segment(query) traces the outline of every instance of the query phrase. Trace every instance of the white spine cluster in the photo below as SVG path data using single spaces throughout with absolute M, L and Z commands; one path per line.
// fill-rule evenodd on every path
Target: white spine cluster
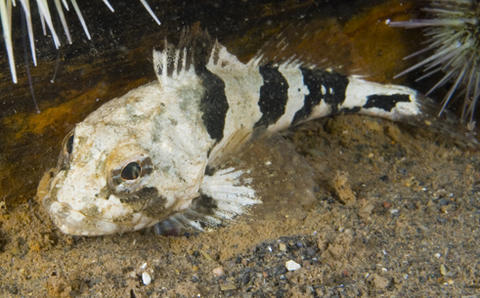
M 12 6 L 16 6 L 15 0 L 0 0 L 0 16 L 4 40 L 8 57 L 12 81 L 17 84 L 17 77 L 13 50 L 12 33 Z M 70 11 L 70 3 L 78 18 L 89 41 L 91 36 L 84 18 L 76 0 L 52 0 L 57 12 L 68 42 L 71 45 L 72 39 L 69 30 L 67 21 L 65 17 L 64 10 Z M 47 35 L 47 27 L 52 36 L 55 47 L 58 48 L 61 44 L 54 26 L 48 0 L 35 0 L 37 7 L 44 35 Z M 37 62 L 36 59 L 34 38 L 31 14 L 30 0 L 19 0 L 26 18 L 28 35 L 30 44 L 33 63 L 36 67 Z M 139 0 L 159 26 L 160 22 L 149 5 L 145 0 Z M 108 0 L 102 0 L 109 10 L 114 12 L 114 9 Z
M 473 128 L 476 106 L 480 96 L 480 60 L 479 56 L 480 46 L 480 2 L 476 0 L 430 0 L 429 6 L 423 9 L 427 13 L 428 17 L 424 19 L 413 19 L 408 21 L 390 22 L 390 26 L 408 28 L 423 28 L 426 38 L 425 47 L 403 59 L 408 59 L 426 53 L 430 53 L 430 55 L 397 75 L 399 77 L 418 69 L 423 68 L 424 74 L 415 80 L 419 81 L 441 71 L 445 75 L 428 91 L 426 95 L 446 84 L 451 83 L 449 90 L 443 99 L 440 115 L 442 113 L 454 95 L 463 95 L 463 101 L 462 120 L 466 121 Z

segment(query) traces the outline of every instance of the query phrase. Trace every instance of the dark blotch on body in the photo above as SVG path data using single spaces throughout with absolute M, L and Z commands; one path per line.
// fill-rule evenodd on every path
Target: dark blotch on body
M 382 109 L 388 112 L 391 112 L 398 102 L 410 102 L 410 96 L 405 94 L 393 94 L 391 95 L 371 95 L 367 97 L 367 101 L 363 108 L 377 108 Z
M 301 109 L 297 111 L 291 124 L 296 124 L 301 121 L 306 119 L 311 115 L 313 108 L 323 100 L 331 106 L 331 113 L 336 115 L 339 111 L 339 106 L 344 103 L 346 90 L 349 81 L 346 76 L 337 73 L 324 71 L 317 69 L 310 69 L 302 67 L 299 69 L 302 71 L 304 84 L 308 87 L 309 93 L 304 99 L 304 105 Z M 322 94 L 322 85 L 324 88 L 326 94 Z
M 360 112 L 361 108 L 361 107 L 356 106 L 358 107 L 346 108 L 342 108 L 340 112 L 344 114 L 352 114 Z
M 133 193 L 123 194 L 125 195 L 119 195 L 119 197 L 122 203 L 129 203 L 149 200 L 158 197 L 158 191 L 156 188 L 152 187 L 145 187 Z
M 133 193 L 125 194 L 118 194 L 120 201 L 128 205 L 136 212 L 141 211 L 148 216 L 155 217 L 162 216 L 163 213 L 165 213 L 165 206 L 167 199 L 161 195 L 155 187 L 144 187 Z

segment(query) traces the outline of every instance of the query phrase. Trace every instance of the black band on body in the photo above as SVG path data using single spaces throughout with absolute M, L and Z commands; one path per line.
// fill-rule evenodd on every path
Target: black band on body
M 205 68 L 198 72 L 200 77 L 201 77 L 205 92 L 201 100 L 200 109 L 202 112 L 202 120 L 211 138 L 216 140 L 218 143 L 223 137 L 226 116 L 229 106 L 225 93 L 225 82 L 219 77 Z
M 337 73 L 325 71 L 317 69 L 310 69 L 302 67 L 300 69 L 302 73 L 304 84 L 308 87 L 309 93 L 304 99 L 304 106 L 295 113 L 292 123 L 293 125 L 307 118 L 311 115 L 313 108 L 323 100 L 331 106 L 331 113 L 336 114 L 339 110 L 339 106 L 344 102 L 345 98 L 346 88 L 349 82 L 347 77 Z
M 255 123 L 254 127 L 262 126 L 267 127 L 271 124 L 275 123 L 285 112 L 285 108 L 288 100 L 288 90 L 289 86 L 287 81 L 277 67 L 267 64 L 259 67 L 259 71 L 263 79 L 263 84 L 260 89 L 260 97 L 258 103 L 263 116 Z

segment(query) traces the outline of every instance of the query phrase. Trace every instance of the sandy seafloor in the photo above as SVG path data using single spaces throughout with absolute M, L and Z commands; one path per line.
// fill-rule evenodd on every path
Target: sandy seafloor
M 253 185 L 263 203 L 226 225 L 205 233 L 192 233 L 177 237 L 158 236 L 150 229 L 126 234 L 100 237 L 73 237 L 62 234 L 52 223 L 38 200 L 33 198 L 35 186 L 44 170 L 53 166 L 62 137 L 74 124 L 100 104 L 95 100 L 113 87 L 94 74 L 92 79 L 80 81 L 98 93 L 85 92 L 79 87 L 59 91 L 59 95 L 41 103 L 42 114 L 27 113 L 17 106 L 5 108 L 2 121 L 0 170 L 5 174 L 0 181 L 0 297 L 100 297 L 266 297 L 427 296 L 478 297 L 480 293 L 480 153 L 444 132 L 435 132 L 428 126 L 412 126 L 359 115 L 343 115 L 310 122 L 268 139 L 261 139 L 245 148 L 242 153 L 231 157 L 225 166 L 251 170 Z M 378 19 L 403 10 L 407 1 L 386 1 L 386 5 L 368 10 L 355 21 L 327 22 L 328 28 L 316 35 L 322 45 L 335 48 L 328 59 L 347 57 L 355 68 L 368 68 L 371 80 L 384 81 L 403 68 L 397 63 L 406 52 L 398 38 L 399 32 L 382 25 L 375 26 L 375 34 L 365 34 Z M 69 69 L 74 73 L 63 77 L 66 85 L 80 86 L 76 80 L 95 72 L 84 64 L 78 65 L 66 59 L 64 73 Z M 250 30 L 245 40 L 225 39 L 237 53 L 244 43 L 259 42 L 247 40 L 258 31 Z M 289 273 L 284 265 L 292 259 L 302 267 Z M 146 286 L 141 277 L 147 274 L 153 279 Z M 300 43 L 296 49 L 317 47 Z M 125 85 L 115 95 L 135 86 Z M 136 86 L 149 80 L 136 78 Z M 8 115 L 12 109 L 18 109 L 18 114 Z M 121 59 L 139 52 L 132 51 Z
M 451 140 L 422 128 L 414 128 L 367 117 L 349 115 L 307 123 L 282 137 L 259 141 L 250 146 L 229 164 L 241 168 L 250 168 L 256 190 L 265 202 L 228 225 L 210 232 L 179 237 L 161 237 L 148 230 L 121 235 L 88 238 L 65 236 L 55 229 L 39 205 L 33 201 L 1 214 L 0 292 L 7 296 L 119 296 L 142 297 L 243 296 L 247 297 L 332 296 L 426 296 L 449 295 L 457 297 L 480 294 L 480 237 L 478 227 L 480 221 L 479 154 L 453 145 Z M 298 271 L 288 272 L 284 264 L 291 259 L 302 266 Z M 141 276 L 146 271 L 153 279 L 149 285 L 144 285 Z

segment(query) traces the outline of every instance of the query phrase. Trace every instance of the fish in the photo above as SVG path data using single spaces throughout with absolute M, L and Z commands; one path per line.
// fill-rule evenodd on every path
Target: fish
M 56 167 L 47 171 L 39 185 L 37 195 L 56 226 L 65 234 L 92 236 L 134 231 L 153 226 L 158 227 L 181 223 L 202 231 L 207 224 L 220 224 L 247 212 L 254 205 L 261 204 L 246 170 L 222 167 L 225 161 L 251 140 L 278 132 L 310 120 L 345 113 L 358 113 L 397 121 L 422 116 L 422 97 L 417 91 L 404 86 L 371 82 L 355 75 L 344 75 L 330 69 L 325 69 L 304 63 L 298 59 L 287 59 L 283 61 L 269 61 L 259 54 L 244 64 L 221 44 L 204 33 L 182 38 L 176 46 L 166 41 L 163 49 L 153 49 L 153 64 L 156 80 L 136 88 L 121 96 L 108 101 L 77 124 L 64 139 Z

